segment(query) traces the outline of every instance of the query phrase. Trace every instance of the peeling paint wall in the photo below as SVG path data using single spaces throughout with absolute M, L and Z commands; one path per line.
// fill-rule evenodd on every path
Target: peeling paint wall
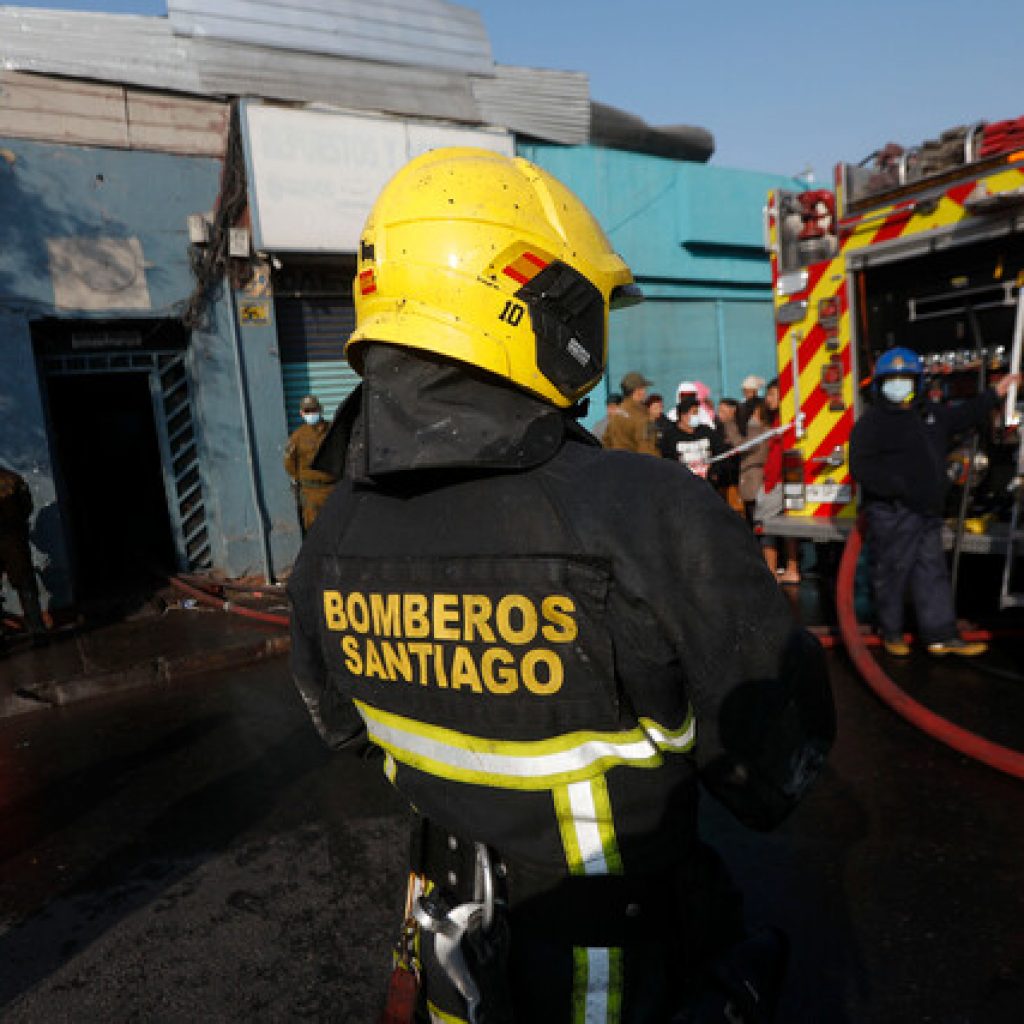
M 222 165 L 217 159 L 141 151 L 83 147 L 0 137 L 0 459 L 29 479 L 36 508 L 33 524 L 34 553 L 45 589 L 57 606 L 71 600 L 69 568 L 42 395 L 30 325 L 41 318 L 107 321 L 128 317 L 176 318 L 194 287 L 189 261 L 187 215 L 214 208 Z M 189 351 L 201 471 L 215 567 L 235 576 L 262 571 L 262 545 L 256 523 L 248 456 L 243 440 L 243 410 L 237 382 L 236 348 L 225 295 L 211 307 L 208 329 L 192 333 Z M 299 550 L 299 532 L 286 475 L 280 462 L 286 437 L 280 369 L 272 330 L 269 334 L 246 333 L 242 339 L 247 375 L 254 384 L 256 470 L 271 532 L 272 571 L 288 568 Z

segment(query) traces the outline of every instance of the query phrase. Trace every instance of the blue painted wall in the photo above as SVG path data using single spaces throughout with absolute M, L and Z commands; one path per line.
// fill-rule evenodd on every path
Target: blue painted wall
M 32 523 L 36 563 L 55 605 L 67 603 L 71 593 L 64 530 L 56 500 L 50 448 L 30 330 L 32 320 L 46 316 L 104 319 L 178 316 L 193 287 L 188 255 L 187 215 L 214 207 L 222 165 L 215 159 L 0 139 L 0 459 L 29 480 L 37 512 Z M 263 560 L 255 516 L 247 453 L 242 442 L 242 405 L 237 384 L 236 354 L 226 296 L 222 294 L 212 307 L 208 329 L 193 333 L 190 353 L 204 490 L 216 567 L 236 576 L 260 571 Z M 47 238 L 139 238 L 145 258 L 145 273 L 152 305 L 150 310 L 57 311 L 46 242 Z M 289 567 L 298 549 L 299 534 L 287 478 L 280 463 L 286 438 L 280 370 L 273 331 L 243 335 L 243 360 L 253 396 L 256 465 L 271 534 L 274 571 Z
M 625 372 L 638 369 L 655 382 L 650 390 L 662 393 L 671 404 L 681 379 L 698 379 L 710 386 L 713 396 L 740 397 L 740 381 L 751 371 L 769 379 L 776 371 L 769 260 L 763 246 L 762 211 L 770 188 L 804 189 L 804 183 L 795 179 L 594 147 L 565 147 L 541 143 L 520 144 L 517 152 L 555 174 L 589 205 L 616 248 L 629 264 L 647 299 L 643 304 L 612 314 L 607 382 L 616 391 Z M 607 386 L 594 391 L 588 424 L 603 416 Z

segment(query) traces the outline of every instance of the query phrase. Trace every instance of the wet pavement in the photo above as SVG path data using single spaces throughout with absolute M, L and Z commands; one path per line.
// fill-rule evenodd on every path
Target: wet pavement
M 114 606 L 103 613 L 81 616 L 46 633 L 45 642 L 32 646 L 27 636 L 12 633 L 7 636 L 7 650 L 0 654 L 0 717 L 39 710 L 40 705 L 61 705 L 122 691 L 166 684 L 197 673 L 277 656 L 288 648 L 286 628 L 207 607 L 169 588 L 123 606 Z M 271 597 L 249 602 L 250 608 L 288 617 L 286 599 Z
M 372 1023 L 378 1012 L 403 893 L 407 812 L 381 776 L 379 761 L 329 753 L 319 745 L 280 659 L 0 721 L 0 1019 L 15 1022 L 114 1020 L 310 1020 Z M 795 1024 L 1019 1024 L 1024 1008 L 1024 783 L 972 762 L 922 735 L 878 702 L 852 672 L 841 651 L 830 656 L 840 719 L 840 737 L 826 774 L 788 823 L 770 836 L 747 832 L 708 799 L 702 819 L 707 837 L 722 851 L 746 894 L 750 918 L 783 926 L 794 942 L 793 966 L 781 1020 Z M 900 669 L 917 695 L 977 717 L 977 726 L 1019 737 L 1024 719 L 1023 640 L 1005 640 L 985 662 L 970 666 L 916 656 Z M 794 604 L 816 608 L 812 583 L 794 589 Z

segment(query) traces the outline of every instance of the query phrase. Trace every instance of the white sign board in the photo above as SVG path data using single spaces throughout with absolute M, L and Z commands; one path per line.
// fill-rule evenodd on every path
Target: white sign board
M 250 195 L 254 216 L 254 248 L 261 252 L 355 252 L 365 219 L 382 187 L 409 159 L 431 149 L 448 146 L 477 146 L 513 156 L 513 142 L 510 133 L 498 130 L 459 128 L 328 112 L 295 110 L 247 103 L 245 107 L 245 133 Z

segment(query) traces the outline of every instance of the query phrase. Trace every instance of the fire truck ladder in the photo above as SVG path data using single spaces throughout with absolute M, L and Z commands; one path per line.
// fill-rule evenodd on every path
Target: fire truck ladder
M 1000 599 L 1000 608 L 1015 607 L 1024 607 L 1024 591 L 1011 591 L 1014 563 L 1024 555 L 1019 549 L 1024 541 L 1024 438 L 1019 438 L 1016 474 L 1013 481 L 1013 501 Z M 1024 288 L 1018 290 L 1017 305 L 1009 372 L 1016 374 L 1020 372 L 1022 361 L 1022 343 L 1024 339 Z M 1018 385 L 1012 384 L 1007 394 L 1003 420 L 1006 426 L 1016 425 L 1020 434 L 1021 419 L 1016 410 Z

